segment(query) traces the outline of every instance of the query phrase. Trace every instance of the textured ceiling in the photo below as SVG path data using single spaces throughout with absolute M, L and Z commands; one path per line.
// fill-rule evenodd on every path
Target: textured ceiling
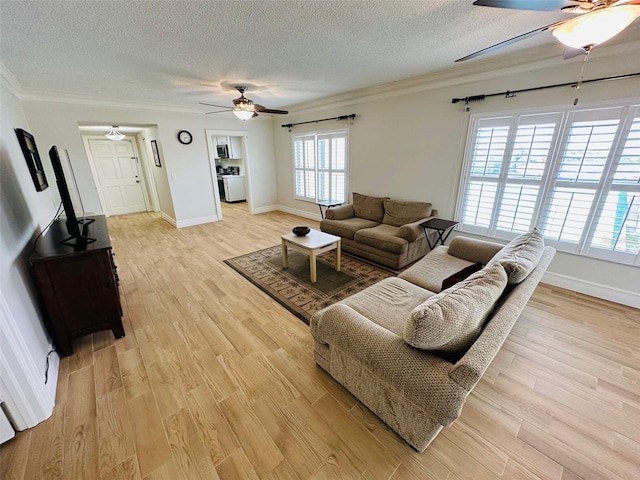
M 433 0 L 411 1 L 394 0 L 150 1 L 0 1 L 0 59 L 26 93 L 45 91 L 135 101 L 174 103 L 192 107 L 200 101 L 227 104 L 238 95 L 232 85 L 250 85 L 248 97 L 270 108 L 281 108 L 316 99 L 456 67 L 453 60 L 487 46 L 567 17 L 559 12 L 530 12 L 471 6 L 473 0 Z M 563 51 L 547 31 L 481 59 L 543 45 L 561 55 Z

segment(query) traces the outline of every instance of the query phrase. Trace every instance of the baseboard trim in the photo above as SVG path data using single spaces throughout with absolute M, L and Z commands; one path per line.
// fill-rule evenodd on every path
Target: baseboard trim
M 287 213 L 317 221 L 323 220 L 319 213 L 315 214 L 304 210 L 301 210 L 281 205 L 278 206 L 278 210 Z
M 181 220 L 176 222 L 176 227 L 181 228 L 193 226 L 202 224 L 215 222 L 219 221 L 219 217 L 216 215 L 209 215 L 211 216 L 199 217 L 186 220 Z
M 44 383 L 45 359 L 46 353 L 42 350 L 42 357 L 34 359 L 17 326 L 17 322 L 4 297 L 0 291 L 0 336 L 3 347 L 0 351 L 0 363 L 2 367 L 2 378 L 0 382 L 2 386 L 3 401 L 7 407 L 7 414 L 16 430 L 21 431 L 34 426 L 50 417 L 53 411 L 57 387 L 59 364 L 59 358 L 56 352 L 51 353 L 48 372 L 48 382 Z M 52 350 L 53 346 L 49 344 L 45 349 Z M 43 362 L 38 365 L 36 361 Z
M 586 281 L 547 271 L 544 275 L 541 281 L 548 284 L 598 298 L 636 308 L 640 308 L 640 295 L 634 292 L 628 291 Z
M 175 227 L 177 227 L 176 220 L 171 217 L 164 212 L 161 212 L 161 216 L 163 220 L 164 220 L 170 224 Z
M 265 206 L 252 208 L 251 214 L 257 214 L 266 213 L 279 210 L 279 207 L 276 205 L 269 205 Z

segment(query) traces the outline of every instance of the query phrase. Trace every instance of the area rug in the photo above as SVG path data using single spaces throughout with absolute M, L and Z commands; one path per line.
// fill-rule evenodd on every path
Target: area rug
M 343 252 L 341 256 L 341 272 L 334 271 L 335 250 L 324 253 L 317 257 L 317 283 L 310 283 L 309 258 L 303 254 L 289 248 L 289 269 L 282 268 L 282 247 L 279 245 L 223 261 L 302 320 L 308 324 L 312 315 L 317 311 L 340 300 L 344 299 L 385 278 L 396 275 L 395 272 L 348 255 Z

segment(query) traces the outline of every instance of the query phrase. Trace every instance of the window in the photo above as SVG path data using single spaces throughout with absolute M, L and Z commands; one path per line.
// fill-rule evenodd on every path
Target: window
M 293 136 L 294 190 L 296 199 L 314 202 L 329 200 L 335 200 L 339 202 L 345 202 L 347 191 L 348 143 L 347 130 L 325 133 L 309 133 Z
M 562 251 L 640 266 L 640 105 L 595 109 L 553 112 L 540 114 L 519 114 L 496 117 L 472 116 L 458 201 L 457 214 L 462 230 L 487 236 L 509 239 L 536 226 L 544 233 L 546 242 Z

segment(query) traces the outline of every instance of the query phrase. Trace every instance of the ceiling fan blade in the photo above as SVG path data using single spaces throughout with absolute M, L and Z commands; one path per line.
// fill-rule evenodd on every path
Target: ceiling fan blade
M 550 29 L 559 26 L 567 20 L 563 20 L 558 22 L 542 27 L 501 42 L 468 55 L 459 59 L 455 60 L 456 64 L 458 62 L 465 61 L 498 49 L 519 41 L 534 35 L 538 33 L 541 33 Z
M 221 108 L 225 108 L 229 110 L 233 107 L 224 106 L 220 105 L 212 104 L 201 102 L 199 102 L 200 105 L 211 106 Z
M 226 113 L 232 110 L 228 109 L 225 109 L 227 110 L 224 110 L 208 112 L 204 113 L 207 115 L 209 114 L 222 113 Z
M 258 105 L 254 104 L 255 110 L 257 112 L 263 113 L 278 114 L 287 114 L 290 112 L 282 110 L 268 109 L 261 105 Z
M 510 9 L 537 11 L 551 11 L 560 10 L 566 7 L 576 6 L 581 2 L 568 0 L 475 0 L 472 5 Z

